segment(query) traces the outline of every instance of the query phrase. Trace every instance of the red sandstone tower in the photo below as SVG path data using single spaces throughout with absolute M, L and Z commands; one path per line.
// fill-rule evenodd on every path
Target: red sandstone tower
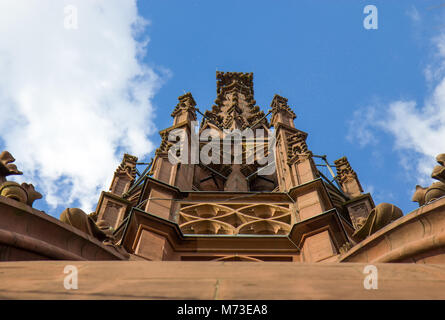
M 102 192 L 95 212 L 88 214 L 77 208 L 68 208 L 61 213 L 60 220 L 32 207 L 34 201 L 42 197 L 32 184 L 7 181 L 7 176 L 21 174 L 14 162 L 14 157 L 8 151 L 0 152 L 0 261 L 11 261 L 0 265 L 0 287 L 3 297 L 66 298 L 68 293 L 62 285 L 62 276 L 67 263 L 81 267 L 82 284 L 76 297 L 104 298 L 133 297 L 216 299 L 289 299 L 302 298 L 389 299 L 443 298 L 443 283 L 440 272 L 445 261 L 445 153 L 438 155 L 431 177 L 437 180 L 428 187 L 416 186 L 412 200 L 419 203 L 419 208 L 405 215 L 393 204 L 381 203 L 374 207 L 370 194 L 364 194 L 356 174 L 345 157 L 334 161 L 335 173 L 324 156 L 313 154 L 306 142 L 308 134 L 296 128 L 294 123 L 295 115 L 285 98 L 276 95 L 267 114 L 262 113 L 254 100 L 252 74 L 218 72 L 217 77 L 217 97 L 210 111 L 201 113 L 190 93 L 181 96 L 172 113 L 173 125 L 161 131 L 162 141 L 151 164 L 139 163 L 136 157 L 126 154 L 114 174 L 109 192 Z M 369 266 L 378 274 L 383 290 L 368 290 Z M 195 126 L 196 113 L 204 115 L 198 131 Z M 204 261 L 253 261 L 257 263 L 217 263 Z M 322 164 L 333 178 L 328 178 L 317 169 Z M 128 284 L 132 293 L 122 295 L 122 283 Z M 335 262 L 337 266 L 328 265 L 313 267 L 318 262 Z M 244 133 L 250 130 L 255 133 L 230 136 L 233 132 Z M 122 260 L 103 263 L 98 260 Z M 212 161 L 201 155 L 211 155 Z M 54 260 L 36 262 L 29 260 Z
M 14 158 L 8 151 L 0 152 L 0 261 L 19 261 L 15 270 L 8 262 L 0 273 L 0 288 L 5 296 L 41 297 L 47 291 L 59 297 L 67 297 L 60 280 L 66 263 L 82 266 L 83 292 L 91 297 L 104 297 L 105 289 L 116 299 L 126 278 L 132 286 L 139 283 L 139 297 L 181 297 L 202 299 L 281 298 L 311 297 L 384 298 L 418 298 L 418 287 L 422 298 L 443 296 L 440 267 L 427 264 L 445 264 L 445 153 L 438 155 L 431 177 L 437 180 L 428 187 L 416 186 L 412 199 L 419 203 L 419 208 L 405 215 L 394 204 L 382 203 L 375 206 L 370 194 L 364 194 L 356 174 L 345 157 L 336 160 L 332 169 L 325 156 L 313 154 L 306 142 L 308 134 L 295 127 L 295 115 L 284 97 L 274 96 L 268 114 L 261 112 L 254 99 L 252 74 L 218 72 L 217 77 L 217 97 L 211 109 L 202 115 L 191 94 L 182 95 L 172 113 L 173 125 L 161 131 L 162 141 L 151 164 L 140 163 L 136 157 L 126 154 L 115 172 L 109 192 L 102 192 L 95 212 L 88 214 L 77 208 L 66 208 L 58 219 L 32 207 L 34 201 L 42 197 L 32 184 L 7 181 L 8 176 L 21 173 L 14 163 Z M 384 290 L 368 291 L 364 289 L 363 276 L 369 266 L 378 271 Z M 258 263 L 215 263 L 202 261 L 254 261 Z M 337 267 L 327 265 L 314 268 L 312 263 L 335 262 Z M 327 167 L 329 179 L 317 169 L 321 164 Z M 197 113 L 204 116 L 198 130 L 196 125 Z M 108 281 L 110 274 L 118 280 L 113 288 Z M 252 134 L 229 137 L 232 132 L 248 132 Z M 48 274 L 52 274 L 53 281 L 46 291 Z M 204 270 L 206 274 L 204 282 L 196 281 Z M 122 260 L 110 263 L 90 262 L 99 260 Z M 54 260 L 36 264 L 29 260 Z M 134 269 L 142 281 L 135 281 Z M 211 155 L 212 161 L 201 155 Z M 394 297 L 390 288 L 398 292 Z
M 374 206 L 371 196 L 363 193 L 359 180 L 345 157 L 334 162 L 337 172 L 335 179 L 331 181 L 318 170 L 314 160 L 323 160 L 330 169 L 325 156 L 314 156 L 306 143 L 308 134 L 296 128 L 294 122 L 296 115 L 287 103 L 287 99 L 278 95 L 273 98 L 268 115 L 262 112 L 254 99 L 253 73 L 217 72 L 217 97 L 210 111 L 205 112 L 197 134 L 193 124 L 199 111 L 191 93 L 182 95 L 172 113 L 173 122 L 171 127 L 160 131 L 162 141 L 150 166 L 137 178 L 135 166 L 138 159 L 126 154 L 116 172 L 109 192 L 103 192 L 96 211 L 99 219 L 104 219 L 117 229 L 120 242 L 128 252 L 146 260 L 237 260 L 260 261 L 296 261 L 307 262 L 334 261 L 342 248 L 349 248 L 355 244 L 352 235 L 357 228 L 359 218 L 366 218 Z M 274 141 L 266 134 L 265 140 L 258 144 L 256 139 L 242 139 L 242 158 L 237 164 L 232 155 L 231 163 L 206 163 L 190 152 L 186 160 L 175 164 L 168 159 L 168 152 L 173 144 L 168 138 L 170 132 L 179 129 L 186 133 L 185 143 L 188 150 L 193 150 L 193 134 L 200 136 L 205 129 L 211 129 L 223 138 L 227 130 L 264 129 L 266 133 L 274 129 Z M 266 175 L 260 174 L 264 167 L 257 158 L 248 163 L 247 156 L 252 147 L 258 148 L 271 157 L 276 170 Z M 221 153 L 213 156 L 222 160 L 226 155 L 224 150 L 233 150 L 234 146 L 220 146 Z M 202 150 L 210 142 L 200 139 L 198 143 L 198 150 Z M 269 148 L 271 142 L 275 148 Z

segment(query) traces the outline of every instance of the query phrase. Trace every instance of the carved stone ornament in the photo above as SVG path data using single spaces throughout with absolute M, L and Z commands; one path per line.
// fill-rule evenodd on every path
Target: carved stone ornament
M 312 152 L 308 150 L 308 147 L 306 141 L 307 134 L 300 132 L 291 135 L 288 139 L 288 148 L 287 153 L 288 163 L 291 164 L 299 161 L 300 160 L 306 159 L 312 156 Z
M 258 121 L 269 127 L 268 122 L 264 114 L 256 104 L 254 99 L 253 80 L 253 73 L 231 72 L 216 72 L 217 84 L 217 97 L 211 111 L 206 111 L 201 126 L 203 126 L 207 121 L 222 129 L 228 129 L 232 128 L 245 129 Z
M 442 182 L 443 183 L 445 183 L 445 154 L 439 154 L 436 158 L 436 160 L 440 165 L 434 167 L 431 177 Z
M 419 206 L 422 206 L 443 196 L 445 196 L 445 184 L 441 182 L 435 182 L 430 186 L 426 188 L 419 185 L 416 185 L 416 190 L 412 198 L 413 203 L 414 202 L 418 202 Z
M 41 194 L 35 190 L 32 184 L 25 183 L 19 184 L 15 182 L 10 181 L 6 181 L 6 176 L 13 175 L 22 175 L 23 173 L 17 169 L 17 166 L 13 163 L 16 159 L 7 151 L 3 151 L 0 155 L 0 195 L 26 204 L 32 206 L 35 200 L 43 198 Z
M 125 256 L 129 256 L 127 252 L 121 247 L 114 244 L 115 240 L 113 233 L 113 229 L 106 220 L 100 220 L 95 222 L 92 217 L 86 214 L 85 212 L 78 208 L 66 208 L 62 213 L 59 219 L 63 222 L 69 224 L 77 229 L 82 231 L 102 242 L 106 245 L 113 247 L 117 251 Z
M 173 117 L 174 117 L 182 112 L 188 112 L 186 111 L 192 112 L 194 115 L 196 111 L 195 105 L 196 107 L 196 103 L 191 93 L 189 92 L 179 97 L 178 98 L 179 102 L 178 103 L 175 107 L 171 115 Z
M 136 163 L 138 159 L 137 157 L 128 154 L 124 154 L 123 160 L 122 161 L 116 170 L 115 174 L 127 174 L 130 178 L 134 179 L 136 175 Z
M 17 166 L 12 163 L 16 160 L 15 159 L 8 151 L 3 151 L 0 155 L 0 184 L 6 181 L 6 176 L 13 175 L 22 175 L 23 173 L 17 169 Z
M 353 244 L 352 243 L 348 241 L 349 242 L 344 243 L 339 249 L 340 254 L 344 254 L 348 252 L 353 246 Z
M 0 189 L 0 195 L 23 203 L 26 203 L 28 199 L 26 190 L 19 184 L 15 182 L 9 181 L 8 181 L 1 184 Z
M 287 113 L 291 118 L 291 119 L 295 119 L 296 115 L 293 111 L 289 106 L 288 103 L 288 99 L 281 96 L 277 94 L 275 94 L 271 104 L 271 108 L 273 115 L 278 113 L 283 112 Z
M 379 203 L 370 213 L 367 218 L 359 218 L 357 224 L 358 229 L 354 233 L 352 236 L 355 240 L 360 241 L 381 229 L 395 220 L 403 216 L 402 211 L 397 207 L 392 204 L 386 203 Z
M 156 155 L 161 154 L 166 154 L 169 150 L 173 144 L 172 142 L 168 141 L 168 139 L 169 131 L 165 130 L 160 132 L 161 138 L 161 142 L 160 146 L 156 149 L 155 153 Z
M 337 179 L 340 184 L 344 183 L 349 180 L 352 180 L 357 179 L 357 175 L 350 165 L 349 160 L 345 157 L 343 157 L 339 159 L 334 161 L 335 167 L 336 165 L 337 175 Z
M 418 202 L 419 206 L 422 206 L 430 202 L 445 196 L 445 154 L 440 154 L 436 157 L 436 161 L 441 165 L 435 166 L 432 172 L 431 177 L 440 181 L 432 183 L 429 187 L 423 187 L 419 185 L 416 185 L 416 190 L 413 195 L 412 200 L 414 202 Z

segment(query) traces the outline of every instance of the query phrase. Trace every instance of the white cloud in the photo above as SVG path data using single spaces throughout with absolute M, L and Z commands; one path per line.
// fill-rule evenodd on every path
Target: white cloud
M 367 107 L 358 109 L 354 111 L 352 118 L 348 123 L 349 127 L 347 138 L 350 142 L 357 142 L 362 147 L 363 147 L 369 144 L 374 145 L 378 143 L 378 140 L 375 135 L 373 125 L 376 119 L 376 108 L 372 106 Z
M 435 163 L 434 159 L 437 154 L 445 152 L 445 78 L 436 87 L 431 97 L 429 97 L 421 107 L 417 107 L 416 102 L 412 101 L 397 101 L 390 104 L 389 109 L 384 120 L 379 123 L 380 127 L 391 133 L 395 139 L 395 147 L 400 150 L 406 150 L 415 152 L 419 157 L 415 160 L 418 176 L 418 182 L 425 184 L 431 181 L 430 175 Z
M 142 30 L 147 22 L 138 15 L 136 2 L 127 0 L 72 0 L 68 1 L 34 0 L 23 1 L 11 0 L 1 0 L 0 8 L 0 136 L 6 147 L 15 157 L 18 165 L 24 172 L 23 180 L 34 183 L 43 194 L 46 202 L 53 207 L 60 205 L 69 206 L 77 200 L 86 211 L 93 210 L 101 189 L 107 189 L 114 171 L 125 151 L 141 157 L 152 151 L 153 145 L 147 136 L 154 132 L 153 107 L 150 101 L 160 84 L 161 78 L 154 70 L 141 62 L 138 58 L 144 55 L 148 38 L 138 39 L 137 31 Z M 78 29 L 65 29 L 64 24 L 67 14 L 63 10 L 68 4 L 77 7 Z
M 445 49 L 445 35 L 441 35 L 433 40 L 437 50 L 434 61 L 426 67 L 425 73 L 427 82 L 433 82 L 433 89 L 430 95 L 424 100 L 423 104 L 419 106 L 416 101 L 408 100 L 400 100 L 389 103 L 385 106 L 371 107 L 363 109 L 356 113 L 350 123 L 350 132 L 358 130 L 358 134 L 352 138 L 362 146 L 369 144 L 375 144 L 378 140 L 374 137 L 378 131 L 385 131 L 393 136 L 395 149 L 401 154 L 400 163 L 405 170 L 414 170 L 417 182 L 426 185 L 432 182 L 430 175 L 435 164 L 435 155 L 445 152 Z M 430 73 L 435 69 L 434 76 Z
M 406 13 L 411 20 L 415 23 L 416 23 L 420 22 L 421 18 L 420 14 L 416 7 L 412 5 L 406 12 Z

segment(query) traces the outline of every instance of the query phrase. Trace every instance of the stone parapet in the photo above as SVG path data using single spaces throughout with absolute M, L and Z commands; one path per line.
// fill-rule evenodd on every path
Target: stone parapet
M 37 210 L 15 200 L 0 196 L 0 261 L 33 260 L 122 260 L 127 259 L 114 249 L 103 244 L 98 240 L 75 228 L 64 223 L 57 219 Z
M 371 263 L 390 262 L 433 263 L 445 264 L 445 196 L 439 199 L 421 207 L 391 223 L 370 236 L 351 249 L 338 260 L 341 262 L 367 262 Z

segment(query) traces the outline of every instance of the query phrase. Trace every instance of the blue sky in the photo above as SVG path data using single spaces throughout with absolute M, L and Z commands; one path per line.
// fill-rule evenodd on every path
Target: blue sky
M 192 92 L 200 110 L 209 108 L 215 98 L 215 70 L 253 72 L 256 102 L 266 111 L 275 93 L 285 96 L 297 114 L 296 127 L 309 133 L 308 144 L 314 154 L 327 154 L 331 163 L 343 155 L 347 156 L 365 188 L 372 192 L 376 202 L 393 202 L 407 213 L 417 206 L 409 201 L 416 182 L 416 172 L 407 173 L 399 163 L 399 151 L 394 150 L 394 137 L 383 132 L 374 132 L 379 140 L 378 144 L 361 147 L 357 141 L 349 138 L 354 111 L 367 112 L 367 107 L 400 99 L 411 99 L 422 102 L 428 92 L 423 72 L 429 57 L 434 50 L 430 39 L 440 32 L 440 17 L 445 8 L 429 9 L 442 2 L 434 1 L 275 1 L 227 1 L 223 3 L 211 1 L 143 1 L 139 6 L 141 14 L 152 22 L 148 30 L 150 35 L 149 62 L 170 69 L 173 74 L 154 98 L 154 102 L 159 110 L 172 109 L 183 90 Z M 363 8 L 370 3 L 378 8 L 378 30 L 368 30 L 363 27 Z M 161 128 L 172 125 L 168 112 L 157 112 L 157 125 Z M 417 11 L 420 16 L 418 22 L 413 16 Z
M 81 20 L 85 11 L 97 12 L 97 7 L 90 7 L 80 0 L 78 39 L 72 34 L 59 33 L 70 49 L 77 52 L 79 61 L 96 49 L 98 58 L 115 50 L 116 54 L 79 65 L 86 70 L 78 77 L 69 71 L 67 77 L 73 81 L 95 83 L 119 75 L 126 79 L 143 73 L 143 83 L 120 84 L 112 83 L 119 91 L 150 92 L 147 96 L 141 95 L 137 107 L 127 100 L 116 106 L 104 96 L 91 98 L 85 94 L 84 102 L 93 100 L 106 105 L 115 117 L 101 131 L 95 132 L 94 122 L 81 132 L 89 131 L 93 142 L 86 152 L 79 143 L 78 152 L 65 159 L 76 165 L 75 157 L 88 159 L 97 150 L 97 155 L 83 164 L 82 168 L 98 162 L 117 165 L 123 150 L 135 153 L 143 160 L 149 159 L 161 139 L 156 132 L 173 124 L 170 114 L 177 102 L 178 95 L 191 91 L 201 111 L 211 108 L 216 92 L 215 71 L 253 72 L 255 96 L 258 105 L 266 112 L 275 93 L 285 96 L 297 115 L 296 127 L 309 133 L 308 144 L 314 154 L 327 154 L 329 162 L 346 155 L 366 191 L 371 192 L 376 203 L 389 202 L 399 206 L 405 214 L 416 208 L 411 197 L 417 183 L 431 183 L 427 176 L 433 165 L 433 156 L 445 151 L 444 122 L 435 123 L 434 117 L 445 109 L 442 99 L 432 102 L 442 89 L 445 41 L 441 37 L 444 31 L 443 19 L 445 11 L 441 1 L 249 1 L 169 1 L 149 0 L 137 2 L 137 6 L 122 9 L 116 1 L 99 1 L 101 20 L 91 18 L 90 28 L 108 28 L 108 33 L 126 43 L 128 50 L 122 51 L 115 43 L 96 41 L 92 44 L 92 32 L 83 32 L 87 20 Z M 56 216 L 66 207 L 87 206 L 92 203 L 108 180 L 100 184 L 106 173 L 90 179 L 97 170 L 92 170 L 85 178 L 82 169 L 65 172 L 63 166 L 54 163 L 50 169 L 45 167 L 50 158 L 36 160 L 22 151 L 28 147 L 14 143 L 20 135 L 18 129 L 4 124 L 0 128 L 0 149 L 8 148 L 17 159 L 17 163 L 32 167 L 31 172 L 19 166 L 26 173 L 21 179 L 44 185 L 44 191 L 51 192 L 50 202 L 38 200 L 36 207 Z M 1 93 L 2 87 L 0 82 L 0 100 L 11 101 L 10 108 L 17 110 L 14 103 L 23 107 L 9 123 L 13 126 L 21 122 L 26 110 L 25 98 L 35 101 L 32 94 L 13 97 Z M 364 7 L 371 4 L 378 8 L 378 30 L 368 30 L 363 27 Z M 141 17 L 149 22 L 138 36 L 121 35 L 119 27 L 126 28 Z M 119 124 L 116 118 L 126 121 L 128 126 L 111 141 L 101 141 L 103 133 Z M 41 153 L 63 154 L 67 149 L 58 152 L 58 144 L 32 146 Z M 41 101 L 52 101 L 56 81 L 45 87 L 49 94 Z M 68 110 L 83 110 L 81 106 L 66 101 L 59 107 Z M 114 73 L 103 72 L 91 75 L 91 65 L 97 69 L 101 63 Z M 138 45 L 148 38 L 149 42 L 142 50 L 145 55 L 134 58 Z M 89 202 L 81 201 L 82 189 L 90 192 Z M 108 113 L 98 107 L 99 119 L 107 118 Z M 50 182 L 64 186 L 52 190 Z M 131 124 L 137 129 L 127 137 Z M 31 50 L 40 45 L 38 41 L 32 46 L 25 48 Z M 54 138 L 54 133 L 44 136 L 44 140 Z M 111 179 L 114 169 L 110 169 L 106 179 Z M 129 54 L 130 59 L 122 59 L 123 52 Z M 51 49 L 52 45 L 42 49 L 42 54 Z M 79 117 L 73 111 L 72 122 Z M 106 143 L 110 147 L 99 152 Z M 45 78 L 45 72 L 41 70 L 40 77 Z M 42 118 L 39 124 L 43 126 L 46 120 Z M 22 133 L 32 135 L 32 129 Z M 22 69 L 11 69 L 17 74 Z M 66 130 L 59 130 L 62 137 Z M 81 88 L 82 94 L 89 91 Z

